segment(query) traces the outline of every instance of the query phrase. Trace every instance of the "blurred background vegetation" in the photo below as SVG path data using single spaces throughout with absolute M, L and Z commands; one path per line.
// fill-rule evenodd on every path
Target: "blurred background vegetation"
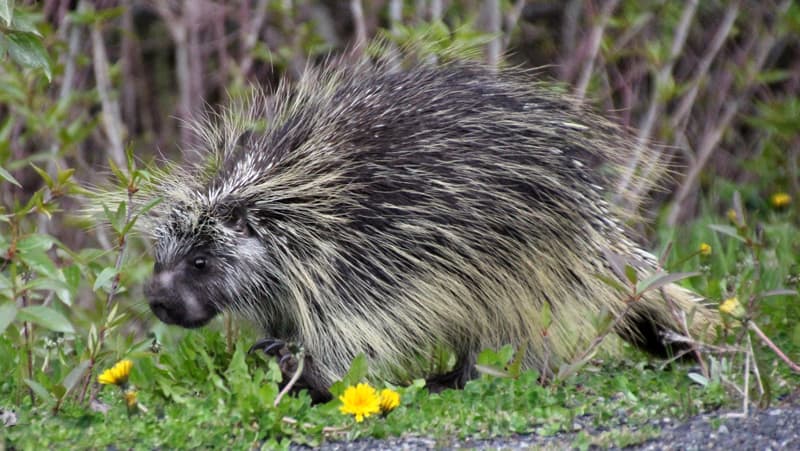
M 180 124 L 222 105 L 254 84 L 273 89 L 281 79 L 297 80 L 305 66 L 335 55 L 355 60 L 376 36 L 398 45 L 422 41 L 434 55 L 445 48 L 490 64 L 537 68 L 537 74 L 631 130 L 640 146 L 657 146 L 671 163 L 672 173 L 642 211 L 641 238 L 658 251 L 675 244 L 669 260 L 674 269 L 704 269 L 705 276 L 695 288 L 717 300 L 781 286 L 794 286 L 798 283 L 800 200 L 800 4 L 790 0 L 566 0 L 562 1 L 448 0 L 231 0 L 0 0 L 0 332 L 5 332 L 0 351 L 15 358 L 0 363 L 1 393 L 34 392 L 58 405 L 68 394 L 85 400 L 95 366 L 138 349 L 146 342 L 140 322 L 121 320 L 120 312 L 152 324 L 139 288 L 151 267 L 142 242 L 127 240 L 132 211 L 112 205 L 107 213 L 113 227 L 90 227 L 75 215 L 82 187 L 104 185 L 118 169 L 153 161 L 182 158 L 179 149 L 192 149 L 197 140 Z M 773 292 L 777 300 L 763 321 L 770 333 L 786 338 L 784 345 L 796 350 L 800 341 L 796 296 Z M 121 171 L 116 178 L 132 190 L 147 171 Z M 690 258 L 702 241 L 714 247 L 714 259 L 701 262 Z M 730 241 L 707 228 L 708 224 L 727 221 Z M 138 334 L 109 336 L 108 331 L 121 327 Z M 60 354 L 63 368 L 50 361 Z M 79 357 L 63 365 L 65 354 Z M 151 325 L 160 337 L 164 325 Z

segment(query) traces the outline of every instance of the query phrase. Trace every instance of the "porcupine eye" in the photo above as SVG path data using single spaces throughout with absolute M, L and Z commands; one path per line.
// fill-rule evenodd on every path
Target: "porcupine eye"
M 205 268 L 206 264 L 206 258 L 204 257 L 195 257 L 193 261 L 193 265 L 196 269 L 201 270 Z

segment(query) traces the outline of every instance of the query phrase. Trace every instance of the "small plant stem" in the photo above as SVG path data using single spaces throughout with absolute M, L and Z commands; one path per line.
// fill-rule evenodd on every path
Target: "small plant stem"
M 742 414 L 746 417 L 748 412 L 749 396 L 749 383 L 750 363 L 752 352 L 752 346 L 745 354 L 745 366 L 744 377 Z
M 297 356 L 298 360 L 298 365 L 296 370 L 293 375 L 288 382 L 276 397 L 273 403 L 274 408 L 275 406 L 276 408 L 284 396 L 288 393 L 295 384 L 302 374 L 304 367 L 304 362 L 305 360 L 303 351 Z
M 33 380 L 33 365 L 32 342 L 32 335 L 30 330 L 33 325 L 30 321 L 26 321 L 22 324 L 24 325 L 24 330 L 27 370 L 28 378 Z M 29 394 L 32 405 L 35 405 L 35 394 L 32 388 L 29 387 Z M 28 302 L 27 295 L 23 294 L 21 296 L 23 308 L 28 306 Z
M 612 14 L 620 0 L 610 0 L 604 4 L 595 24 L 590 33 L 590 47 L 589 54 L 587 58 L 575 90 L 575 96 L 580 102 L 584 99 L 594 68 L 595 63 L 602 41 L 603 34 Z
M 751 321 L 747 321 L 748 328 L 757 334 L 761 340 L 782 360 L 794 371 L 800 373 L 800 366 L 783 353 L 763 332 L 755 323 Z
M 107 315 L 115 295 L 119 288 L 121 270 L 127 245 L 127 241 L 124 235 L 121 235 L 118 240 L 119 249 L 115 265 L 116 273 L 107 297 L 106 306 L 106 313 Z M 107 325 L 102 325 L 98 332 L 98 341 L 89 360 L 89 364 L 80 397 L 80 403 L 84 402 L 89 385 L 92 379 L 93 370 L 96 363 L 97 355 L 102 348 L 106 334 L 108 330 Z M 136 189 L 132 181 L 128 187 L 128 202 L 126 210 L 126 224 L 130 223 L 132 216 L 132 199 Z M 96 385 L 89 399 L 95 399 L 98 390 Z
M 575 363 L 571 364 L 563 371 L 559 371 L 559 374 L 555 376 L 554 380 L 563 380 L 577 370 L 585 361 L 589 355 L 591 355 L 607 336 L 616 328 L 629 312 L 632 307 L 633 303 L 639 300 L 640 295 L 631 296 L 624 311 L 615 318 L 613 322 L 600 334 L 594 338 L 585 351 L 580 354 L 575 360 L 574 358 Z
M 755 354 L 753 351 L 752 341 L 749 333 L 747 337 L 748 341 L 748 347 L 752 355 L 753 367 L 753 372 L 756 378 L 757 384 L 758 382 L 759 393 L 762 397 L 765 392 L 763 384 L 757 363 L 755 359 Z
M 282 421 L 287 424 L 296 425 L 309 429 L 315 428 L 315 425 L 311 423 L 301 423 L 295 418 L 287 416 L 282 417 Z M 327 426 L 322 428 L 322 432 L 327 435 L 331 435 L 336 433 L 340 433 L 346 431 L 350 429 L 349 427 L 339 427 Z

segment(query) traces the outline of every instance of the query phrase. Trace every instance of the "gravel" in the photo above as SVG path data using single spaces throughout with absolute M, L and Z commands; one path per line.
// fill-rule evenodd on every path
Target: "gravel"
M 682 423 L 668 418 L 654 419 L 644 426 L 635 427 L 627 426 L 626 431 L 634 434 L 643 427 L 661 431 L 657 438 L 641 442 L 625 449 L 646 450 L 698 450 L 721 449 L 730 451 L 749 450 L 800 450 L 800 403 L 784 405 L 763 410 L 751 411 L 747 417 L 737 417 L 738 412 L 715 412 L 698 415 Z M 441 449 L 560 449 L 569 448 L 578 436 L 574 432 L 552 436 L 522 435 L 464 442 L 435 440 L 423 437 L 406 437 L 383 440 L 373 439 L 361 439 L 351 442 L 326 442 L 320 449 L 330 451 L 349 450 L 418 450 Z M 598 437 L 603 431 L 587 429 L 584 433 L 591 437 Z

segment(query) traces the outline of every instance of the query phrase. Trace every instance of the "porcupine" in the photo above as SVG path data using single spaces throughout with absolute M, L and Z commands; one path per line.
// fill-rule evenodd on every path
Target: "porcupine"
M 307 70 L 295 86 L 284 84 L 271 96 L 260 92 L 224 110 L 219 117 L 194 123 L 206 156 L 202 163 L 174 168 L 159 175 L 150 193 L 164 198 L 141 222 L 154 241 L 155 273 L 145 289 L 153 313 L 166 323 L 199 328 L 225 309 L 255 323 L 267 337 L 272 352 L 288 357 L 286 343 L 300 343 L 306 357 L 302 381 L 316 399 L 326 399 L 329 385 L 345 374 L 354 356 L 367 355 L 371 376 L 394 382 L 422 376 L 443 385 L 459 387 L 476 375 L 474 364 L 478 351 L 508 344 L 527 349 L 523 367 L 544 370 L 570 359 L 598 333 L 593 320 L 603 312 L 624 316 L 616 330 L 621 337 L 653 353 L 664 354 L 663 330 L 684 331 L 673 306 L 687 312 L 695 308 L 696 295 L 672 283 L 627 306 L 625 296 L 598 275 L 628 283 L 610 261 L 613 254 L 645 276 L 660 270 L 657 260 L 628 237 L 623 212 L 608 200 L 633 152 L 633 144 L 623 130 L 519 70 L 493 70 L 476 64 L 452 63 L 438 66 L 420 64 L 402 71 L 366 64 Z M 454 368 L 445 374 L 428 374 L 433 351 L 444 346 L 458 358 Z M 717 320 L 713 312 L 699 307 L 690 326 L 695 333 Z M 643 153 L 641 163 L 658 165 L 655 154 Z M 543 313 L 547 303 L 551 318 L 545 339 Z

